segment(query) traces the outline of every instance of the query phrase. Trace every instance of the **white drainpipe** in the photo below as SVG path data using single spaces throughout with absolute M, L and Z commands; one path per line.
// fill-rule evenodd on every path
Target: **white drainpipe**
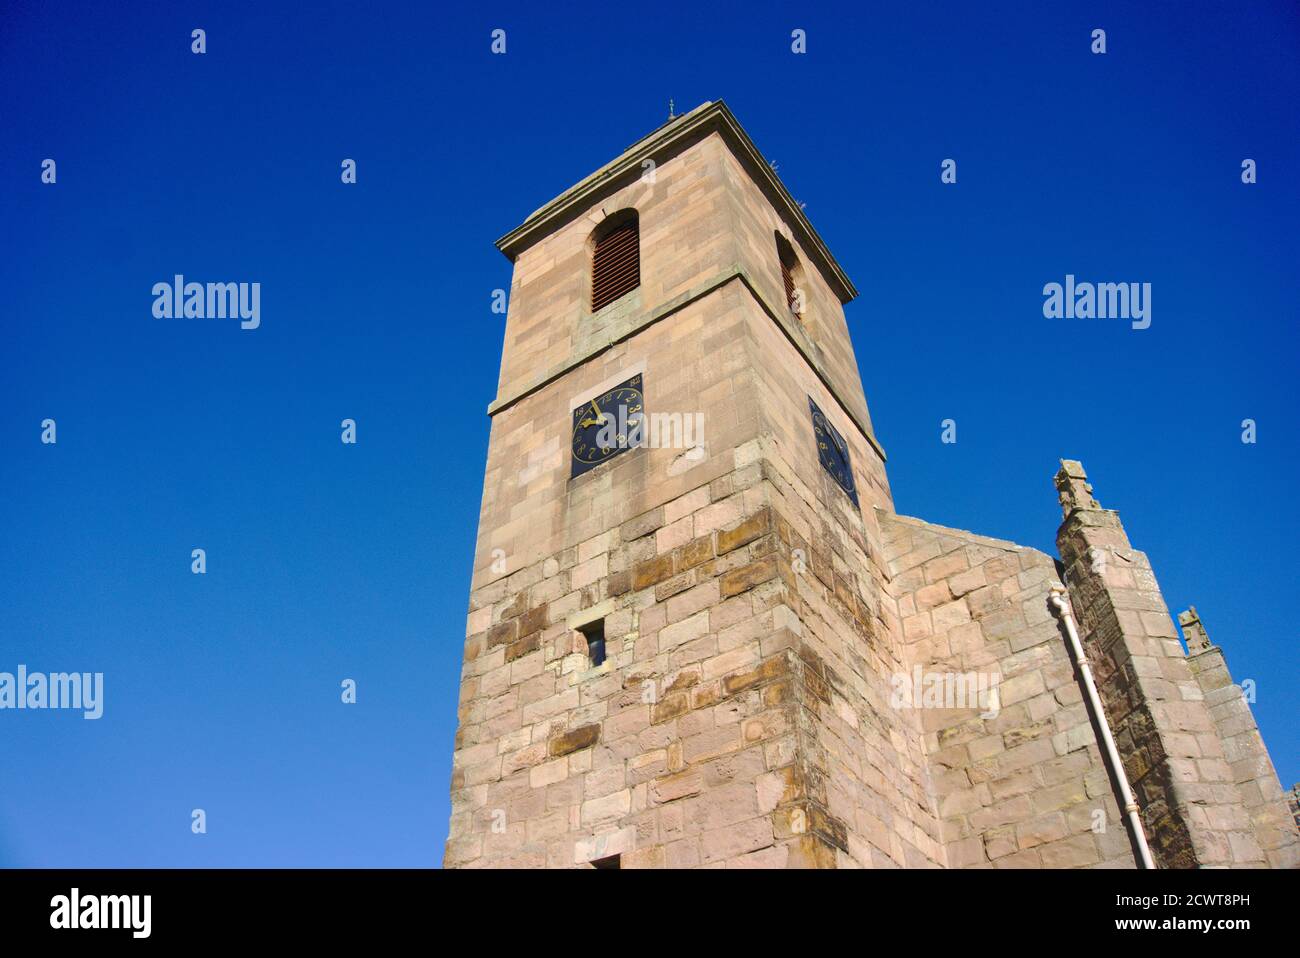
M 1155 869 L 1139 813 L 1139 808 L 1131 789 L 1108 723 L 1072 614 L 1066 591 L 1062 585 L 1052 585 L 1048 602 L 1052 611 L 1065 625 L 1076 668 L 1083 680 L 1091 712 L 1100 729 L 1108 761 L 1115 779 L 1119 784 L 1124 810 L 1127 815 L 1138 845 L 1142 868 Z

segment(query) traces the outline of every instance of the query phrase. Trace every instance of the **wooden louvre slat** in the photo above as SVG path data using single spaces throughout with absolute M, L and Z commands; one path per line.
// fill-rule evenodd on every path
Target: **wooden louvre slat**
M 787 302 L 787 305 L 793 309 L 795 305 L 795 286 L 791 271 L 788 265 L 782 261 L 781 266 Z
M 637 223 L 628 223 L 613 230 L 597 242 L 593 256 L 592 311 L 597 311 L 635 288 L 639 285 L 639 239 Z
M 637 249 L 634 237 L 631 242 L 623 243 L 617 248 L 606 250 L 602 248 L 596 259 L 597 264 L 613 263 L 636 256 Z
M 636 257 L 634 255 L 623 260 L 598 264 L 597 268 L 598 272 L 597 282 L 604 282 L 622 273 L 636 271 L 638 266 Z
M 603 270 L 596 284 L 597 288 L 608 286 L 620 286 L 628 279 L 634 277 L 637 271 L 637 264 L 633 262 L 628 262 Z
M 615 260 L 602 260 L 595 265 L 598 273 L 598 278 L 602 280 L 617 273 L 630 269 L 635 269 L 638 265 L 636 252 L 634 249 L 631 253 Z
M 627 254 L 623 255 L 616 259 L 606 259 L 598 261 L 595 265 L 597 282 L 603 281 L 608 278 L 629 270 L 636 270 L 638 263 L 637 251 L 633 249 Z
M 636 234 L 636 226 L 631 223 L 627 223 L 612 230 L 599 242 L 598 247 L 603 248 L 612 248 L 620 243 L 624 243 L 635 238 Z

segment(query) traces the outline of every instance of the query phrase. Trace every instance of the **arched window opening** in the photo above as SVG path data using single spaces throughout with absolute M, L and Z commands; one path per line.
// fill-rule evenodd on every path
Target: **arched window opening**
M 594 235 L 592 267 L 591 309 L 593 313 L 612 303 L 638 287 L 640 282 L 639 245 L 639 224 L 636 210 L 626 210 L 614 214 L 604 221 Z

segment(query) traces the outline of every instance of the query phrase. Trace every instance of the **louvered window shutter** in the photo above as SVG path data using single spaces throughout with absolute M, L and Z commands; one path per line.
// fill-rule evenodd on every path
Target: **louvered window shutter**
M 792 310 L 795 306 L 795 285 L 790 266 L 782 258 L 781 267 L 787 304 Z
M 591 309 L 595 312 L 639 286 L 639 233 L 637 221 L 631 221 L 613 229 L 596 243 L 594 253 Z

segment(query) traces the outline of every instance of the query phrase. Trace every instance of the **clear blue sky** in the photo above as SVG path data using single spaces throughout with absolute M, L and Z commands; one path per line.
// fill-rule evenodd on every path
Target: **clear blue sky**
M 0 21 L 0 276 L 4 321 L 0 372 L 0 670 L 104 671 L 105 715 L 0 711 L 0 865 L 435 865 L 441 858 L 469 575 L 504 321 L 489 306 L 511 272 L 492 240 L 664 120 L 669 97 L 682 109 L 723 97 L 784 179 L 862 293 L 846 312 L 900 512 L 1053 551 L 1059 513 L 1050 479 L 1061 456 L 1084 460 L 1103 505 L 1120 510 L 1135 546 L 1148 552 L 1172 610 L 1195 603 L 1237 677 L 1260 683 L 1255 711 L 1285 784 L 1300 780 L 1295 603 L 1299 174 L 1300 17 L 1293 2 L 1043 3 L 794 7 L 788 4 L 616 5 L 442 9 L 433 4 L 43 3 L 10 0 Z M 1065 277 L 1153 283 L 1153 325 L 1043 319 L 1041 287 Z M 151 286 L 178 273 L 200 281 L 260 281 L 262 325 L 153 319 Z M 940 160 L 958 160 L 958 185 L 940 185 Z M 358 185 L 340 184 L 341 159 L 358 161 Z M 1107 29 L 1108 54 L 1088 52 L 1093 27 Z M 491 56 L 489 32 L 507 29 L 507 55 Z M 342 679 L 358 681 L 358 704 L 339 703 Z M 57 420 L 58 445 L 40 444 L 42 419 Z M 358 445 L 341 444 L 339 422 L 357 420 Z M 194 807 L 207 810 L 208 835 L 189 832 Z M 190 574 L 194 547 L 207 549 L 208 574 Z M 1244 157 L 1258 161 L 1258 184 L 1239 182 Z M 207 54 L 190 53 L 192 28 L 207 29 Z M 1240 442 L 1242 419 L 1258 420 L 1258 444 Z M 807 30 L 808 54 L 789 52 L 793 28 Z M 958 421 L 957 445 L 940 443 L 942 419 Z M 39 183 L 45 157 L 57 160 L 57 185 Z

